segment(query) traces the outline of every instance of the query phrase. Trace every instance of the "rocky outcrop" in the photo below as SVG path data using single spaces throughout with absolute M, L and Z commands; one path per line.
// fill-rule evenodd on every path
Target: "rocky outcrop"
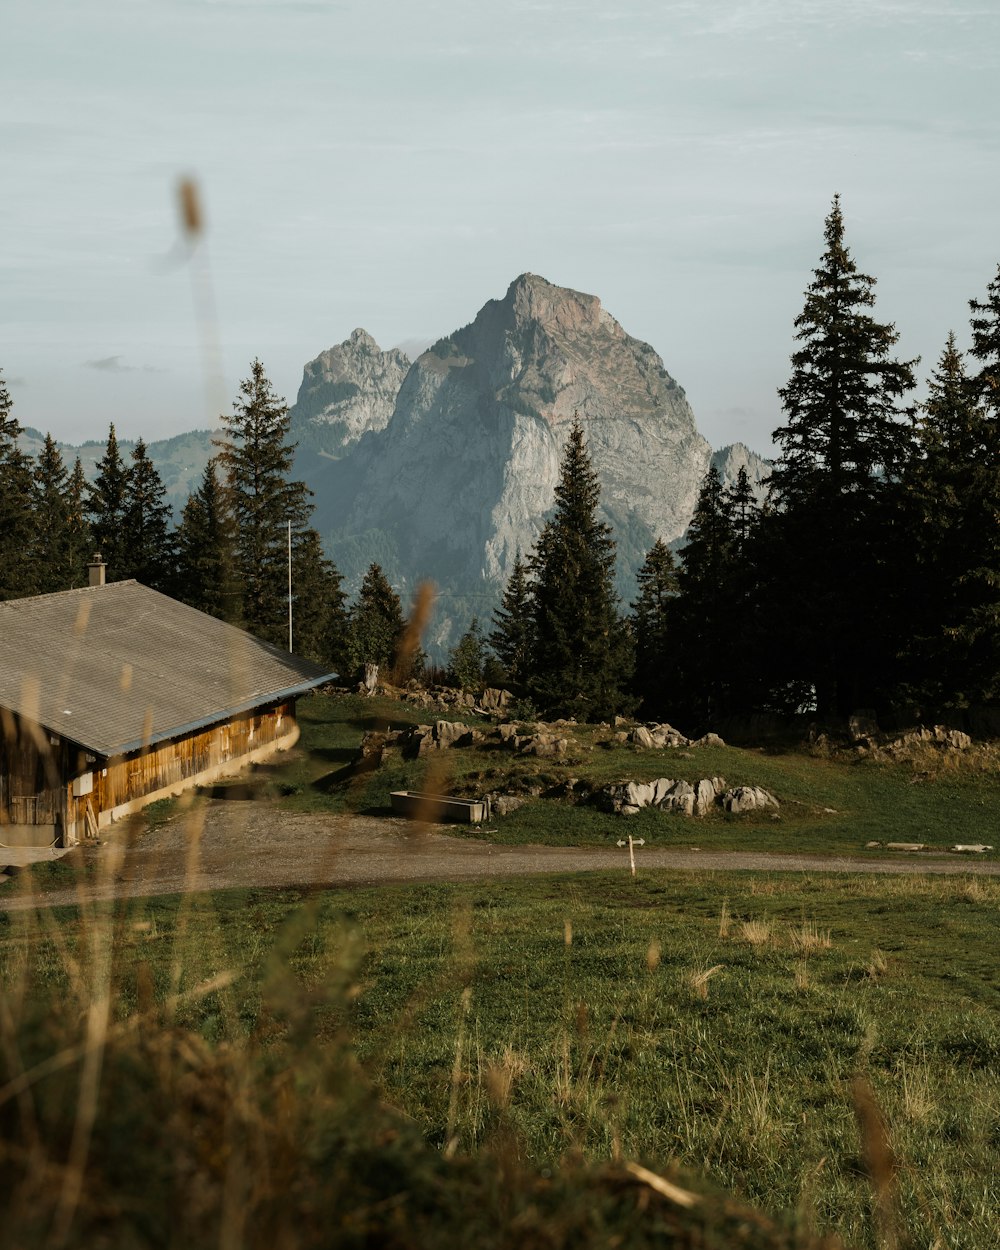
M 321 453 L 339 455 L 357 443 L 364 434 L 385 429 L 393 412 L 399 390 L 412 362 L 398 349 L 383 351 L 367 332 L 358 328 L 342 343 L 323 352 L 305 366 L 296 402 L 290 410 L 292 435 L 296 441 Z
M 726 788 L 722 777 L 701 779 L 693 784 L 683 780 L 660 778 L 648 783 L 626 782 L 605 787 L 598 795 L 598 802 L 607 810 L 626 815 L 635 814 L 643 808 L 651 806 L 666 811 L 677 811 L 689 816 L 706 814 Z
M 625 815 L 632 815 L 647 807 L 654 807 L 666 811 L 676 811 L 688 816 L 703 816 L 715 807 L 737 814 L 760 810 L 767 808 L 777 810 L 779 806 L 778 800 L 769 792 L 759 787 L 743 786 L 727 789 L 724 777 L 712 777 L 693 782 L 661 778 L 651 782 L 624 782 L 605 787 L 594 795 L 594 801 L 604 809 Z
M 617 741 L 628 742 L 640 749 L 653 749 L 712 746 L 725 747 L 723 739 L 717 734 L 710 732 L 695 740 L 690 740 L 669 724 L 657 724 L 639 725 L 627 733 L 623 731 L 614 736 Z

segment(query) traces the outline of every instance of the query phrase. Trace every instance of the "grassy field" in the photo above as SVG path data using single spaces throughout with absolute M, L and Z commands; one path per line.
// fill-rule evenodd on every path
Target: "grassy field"
M 110 969 L 112 1016 L 125 1025 L 155 1003 L 171 1002 L 171 1022 L 227 1053 L 250 1046 L 281 1066 L 295 1063 L 302 1037 L 334 1050 L 347 1038 L 381 1097 L 402 1110 L 445 1156 L 475 1157 L 501 1144 L 519 1165 L 555 1173 L 580 1161 L 638 1160 L 661 1172 L 680 1166 L 798 1226 L 839 1232 L 850 1244 L 874 1245 L 872 1201 L 851 1094 L 855 1077 L 867 1079 L 883 1111 L 898 1164 L 899 1229 L 906 1245 L 993 1250 L 1000 1199 L 996 1154 L 1000 1139 L 1000 990 L 992 943 L 1000 913 L 1000 884 L 986 879 L 877 878 L 648 873 L 633 882 L 618 877 L 567 877 L 485 886 L 428 886 L 335 892 L 261 891 L 138 901 L 104 913 L 115 944 Z M 20 1003 L 85 1003 L 88 923 L 66 912 L 0 916 L 0 980 Z M 198 995 L 198 985 L 232 976 L 226 988 Z
M 917 763 L 890 764 L 815 755 L 800 747 L 771 751 L 705 747 L 685 753 L 609 745 L 610 731 L 585 725 L 566 729 L 573 743 L 567 761 L 524 758 L 494 746 L 454 749 L 423 760 L 405 761 L 395 752 L 387 752 L 383 766 L 373 773 L 353 775 L 350 767 L 364 731 L 432 721 L 436 714 L 393 700 L 318 696 L 301 702 L 302 742 L 294 756 L 269 775 L 282 804 L 301 810 L 388 812 L 390 790 L 423 788 L 472 795 L 533 784 L 551 788 L 571 777 L 601 784 L 623 780 L 650 780 L 663 775 L 691 781 L 720 774 L 732 785 L 759 785 L 774 792 L 782 804 L 779 816 L 733 817 L 721 811 L 696 820 L 649 810 L 628 819 L 628 830 L 654 844 L 802 853 L 879 854 L 865 850 L 867 841 L 923 842 L 942 851 L 958 842 L 1000 844 L 997 830 L 1000 807 L 1000 757 L 988 747 L 966 761 L 956 753 L 928 753 Z M 508 816 L 491 822 L 491 841 L 577 845 L 605 843 L 621 835 L 626 819 L 556 799 L 536 798 Z M 490 725 L 468 716 L 467 722 L 488 729 Z

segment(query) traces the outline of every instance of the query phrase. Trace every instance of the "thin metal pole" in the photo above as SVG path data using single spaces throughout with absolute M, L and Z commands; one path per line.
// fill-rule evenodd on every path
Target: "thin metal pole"
M 292 534 L 291 519 L 288 520 L 287 540 L 288 588 L 288 649 L 291 654 L 293 647 L 292 589 Z

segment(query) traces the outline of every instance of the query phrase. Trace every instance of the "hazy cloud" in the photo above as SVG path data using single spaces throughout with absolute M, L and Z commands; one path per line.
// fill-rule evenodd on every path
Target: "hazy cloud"
M 99 371 L 119 374 L 140 372 L 147 373 L 161 373 L 166 371 L 150 365 L 139 366 L 124 364 L 120 355 L 114 355 L 107 357 L 84 362 L 84 367 Z

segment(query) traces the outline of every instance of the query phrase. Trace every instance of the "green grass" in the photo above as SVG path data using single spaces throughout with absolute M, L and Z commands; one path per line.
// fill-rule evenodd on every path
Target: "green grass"
M 310 1037 L 326 1048 L 347 1036 L 381 1096 L 411 1117 L 431 1144 L 472 1156 L 503 1141 L 523 1165 L 553 1169 L 571 1160 L 640 1159 L 659 1171 L 679 1164 L 771 1211 L 871 1245 L 871 1202 L 851 1100 L 851 1081 L 860 1073 L 872 1083 L 899 1159 L 904 1226 L 914 1245 L 973 1250 L 993 1246 L 1000 1191 L 995 1162 L 1000 1136 L 1000 994 L 992 938 L 1000 916 L 1000 883 L 977 879 L 641 873 L 635 883 L 622 875 L 561 877 L 488 885 L 427 885 L 351 891 L 251 891 L 132 902 L 107 911 L 115 929 L 114 1013 L 124 1021 L 152 994 L 161 1001 L 230 969 L 238 976 L 232 987 L 177 1006 L 173 1023 L 197 1031 L 213 1045 L 265 1047 L 280 1066 L 294 1061 L 296 1038 Z M 0 917 L 0 985 L 28 980 L 32 1000 L 74 1001 L 73 960 L 86 958 L 86 928 L 68 908 L 40 927 L 27 915 Z
M 694 781 L 706 776 L 723 775 L 730 785 L 760 785 L 776 794 L 781 803 L 780 816 L 732 817 L 720 811 L 696 820 L 649 810 L 631 818 L 610 816 L 592 808 L 538 797 L 508 816 L 491 821 L 489 839 L 496 842 L 571 845 L 608 844 L 626 829 L 656 845 L 698 846 L 706 850 L 756 850 L 781 853 L 880 855 L 864 849 L 868 841 L 924 842 L 943 851 L 957 842 L 997 844 L 997 812 L 1000 807 L 1000 774 L 990 759 L 971 766 L 953 754 L 923 760 L 919 766 L 817 756 L 797 748 L 781 752 L 711 747 L 687 751 L 643 751 L 610 743 L 611 731 L 587 725 L 566 730 L 573 740 L 568 760 L 525 759 L 493 745 L 456 749 L 422 760 L 406 761 L 389 751 L 377 772 L 353 774 L 350 765 L 365 730 L 431 722 L 438 714 L 387 699 L 316 697 L 300 702 L 301 741 L 293 756 L 269 773 L 283 804 L 296 810 L 388 813 L 392 789 L 422 789 L 430 773 L 433 789 L 471 795 L 528 785 L 550 787 L 572 776 L 599 785 L 622 780 L 648 781 L 662 775 Z M 489 730 L 489 723 L 455 713 L 450 716 Z M 455 834 L 482 837 L 482 832 L 456 826 Z

